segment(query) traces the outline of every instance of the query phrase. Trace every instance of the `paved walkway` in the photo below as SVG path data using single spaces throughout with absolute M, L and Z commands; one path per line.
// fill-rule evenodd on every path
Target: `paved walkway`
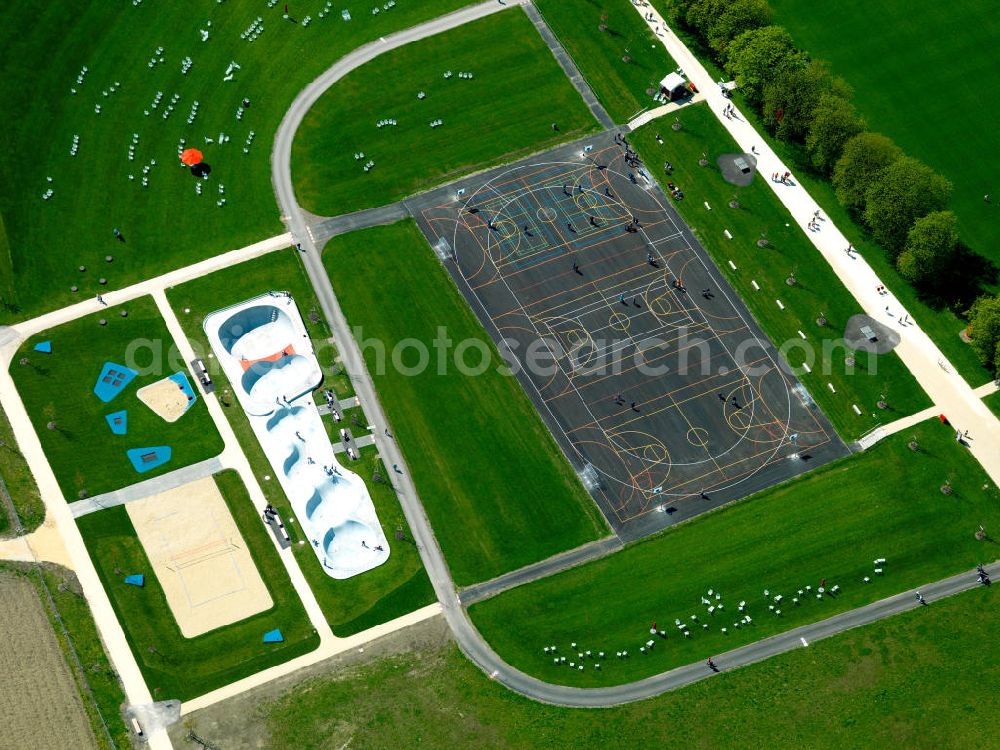
M 645 111 L 627 123 L 627 129 L 630 131 L 634 130 L 657 118 L 679 111 L 688 106 L 696 104 L 705 100 L 704 96 L 700 91 L 683 102 L 671 102 Z
M 549 576 L 606 556 L 622 549 L 624 545 L 617 536 L 610 536 L 584 545 L 500 576 L 485 582 L 464 588 L 458 594 L 463 607 L 491 597 L 509 589 Z
M 354 447 L 361 448 L 376 444 L 373 435 L 363 435 L 353 439 Z M 336 454 L 342 453 L 346 453 L 346 447 L 342 441 L 332 443 L 333 452 Z
M 197 480 L 212 476 L 225 468 L 220 458 L 216 456 L 151 479 L 117 490 L 70 503 L 69 507 L 75 519 L 96 511 L 128 503 L 171 490 Z
M 570 81 L 578 91 L 593 115 L 605 130 L 614 128 L 616 124 L 599 101 L 588 83 L 581 74 L 575 63 L 552 32 L 537 9 L 531 3 L 523 3 L 524 11 L 535 26 L 541 37 L 549 47 L 557 61 Z M 558 112 L 553 112 L 553 119 L 558 125 Z
M 965 381 L 892 293 L 882 297 L 876 290 L 883 283 L 859 253 L 847 254 L 848 240 L 828 217 L 821 223 L 821 231 L 808 232 L 804 228 L 820 207 L 802 186 L 772 182 L 766 177 L 772 173 L 790 171 L 739 111 L 734 119 L 722 117 L 722 110 L 730 101 L 722 96 L 718 84 L 688 49 L 672 32 L 657 10 L 643 0 L 634 6 L 640 15 L 651 18 L 647 22 L 660 39 L 668 52 L 705 97 L 713 112 L 743 150 L 757 154 L 757 168 L 813 244 L 867 314 L 896 330 L 902 339 L 895 351 L 939 410 L 956 430 L 969 430 L 971 439 L 966 446 L 984 468 L 995 484 L 1000 484 L 1000 422 Z
M 363 210 L 326 219 L 309 225 L 307 230 L 315 244 L 320 247 L 333 236 L 375 226 L 390 224 L 410 216 L 402 201 L 385 206 Z

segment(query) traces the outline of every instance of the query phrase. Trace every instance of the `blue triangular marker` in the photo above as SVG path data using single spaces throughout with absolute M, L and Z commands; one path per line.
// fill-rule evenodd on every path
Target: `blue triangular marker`
M 273 629 L 273 630 L 266 632 L 263 637 L 263 643 L 278 643 L 283 642 L 284 639 L 280 629 Z
M 132 585 L 140 587 L 144 586 L 144 574 L 133 574 L 125 577 L 124 582 L 129 585 Z
M 33 347 L 34 351 L 45 353 L 52 353 L 52 346 L 50 341 L 44 341 L 37 344 Z

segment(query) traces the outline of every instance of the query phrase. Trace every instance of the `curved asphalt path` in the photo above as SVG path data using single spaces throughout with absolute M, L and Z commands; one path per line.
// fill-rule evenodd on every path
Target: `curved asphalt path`
M 387 51 L 527 2 L 527 0 L 509 0 L 507 5 L 489 0 L 369 43 L 343 57 L 309 85 L 295 99 L 278 129 L 272 155 L 272 179 L 284 221 L 302 248 L 305 268 L 341 351 L 343 362 L 372 422 L 380 427 L 389 425 L 361 355 L 336 298 L 303 213 L 296 200 L 292 184 L 290 160 L 293 138 L 307 111 L 327 89 L 351 71 Z M 393 478 L 405 515 L 447 621 L 458 644 L 467 657 L 491 677 L 513 691 L 542 702 L 571 707 L 606 707 L 652 697 L 714 674 L 701 661 L 635 682 L 606 688 L 582 689 L 547 683 L 511 667 L 496 654 L 473 625 L 461 603 L 448 568 L 396 443 L 378 429 L 374 430 L 376 444 L 386 464 L 403 467 Z M 920 606 L 911 591 L 759 641 L 714 657 L 717 668 L 724 670 L 753 663 L 831 635 Z M 920 588 L 927 602 L 977 586 L 975 572 L 968 572 Z

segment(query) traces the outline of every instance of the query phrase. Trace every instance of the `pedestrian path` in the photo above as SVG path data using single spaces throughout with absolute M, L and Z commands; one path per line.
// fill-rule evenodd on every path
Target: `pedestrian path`
M 706 100 L 704 96 L 700 91 L 686 100 L 678 102 L 671 102 L 645 111 L 641 113 L 635 118 L 628 122 L 627 126 L 629 131 L 634 130 L 644 125 L 653 120 L 681 110 L 686 107 Z
M 69 506 L 74 518 L 80 517 L 99 510 L 121 505 L 174 489 L 202 478 L 210 477 L 226 468 L 220 458 L 216 456 L 197 463 L 186 466 L 157 477 L 110 492 L 73 502 Z
M 354 438 L 352 442 L 356 448 L 361 448 L 373 445 L 375 444 L 374 436 L 369 434 Z M 346 445 L 342 442 L 335 442 L 332 444 L 333 452 L 336 454 L 346 453 Z
M 818 251 L 820 257 L 828 263 L 865 312 L 899 333 L 901 340 L 895 351 L 939 410 L 956 430 L 969 431 L 971 439 L 965 445 L 996 484 L 1000 484 L 1000 423 L 927 335 L 891 291 L 884 295 L 878 291 L 885 286 L 876 273 L 859 254 L 845 252 L 850 243 L 832 221 L 824 217 L 819 231 L 806 231 L 806 227 L 822 209 L 802 186 L 769 180 L 772 189 Z M 731 101 L 722 95 L 719 85 L 670 28 L 656 9 L 643 0 L 637 0 L 635 6 L 687 77 L 705 97 L 706 101 L 723 125 L 744 151 L 756 155 L 758 172 L 767 175 L 791 171 L 741 113 L 736 109 L 734 117 L 724 117 L 722 111 Z

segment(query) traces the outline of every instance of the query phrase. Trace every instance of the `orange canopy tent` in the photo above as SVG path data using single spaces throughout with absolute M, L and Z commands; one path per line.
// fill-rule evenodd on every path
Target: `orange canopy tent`
M 183 151 L 180 156 L 182 163 L 191 166 L 201 163 L 203 159 L 203 155 L 201 151 L 193 148 L 190 148 Z

